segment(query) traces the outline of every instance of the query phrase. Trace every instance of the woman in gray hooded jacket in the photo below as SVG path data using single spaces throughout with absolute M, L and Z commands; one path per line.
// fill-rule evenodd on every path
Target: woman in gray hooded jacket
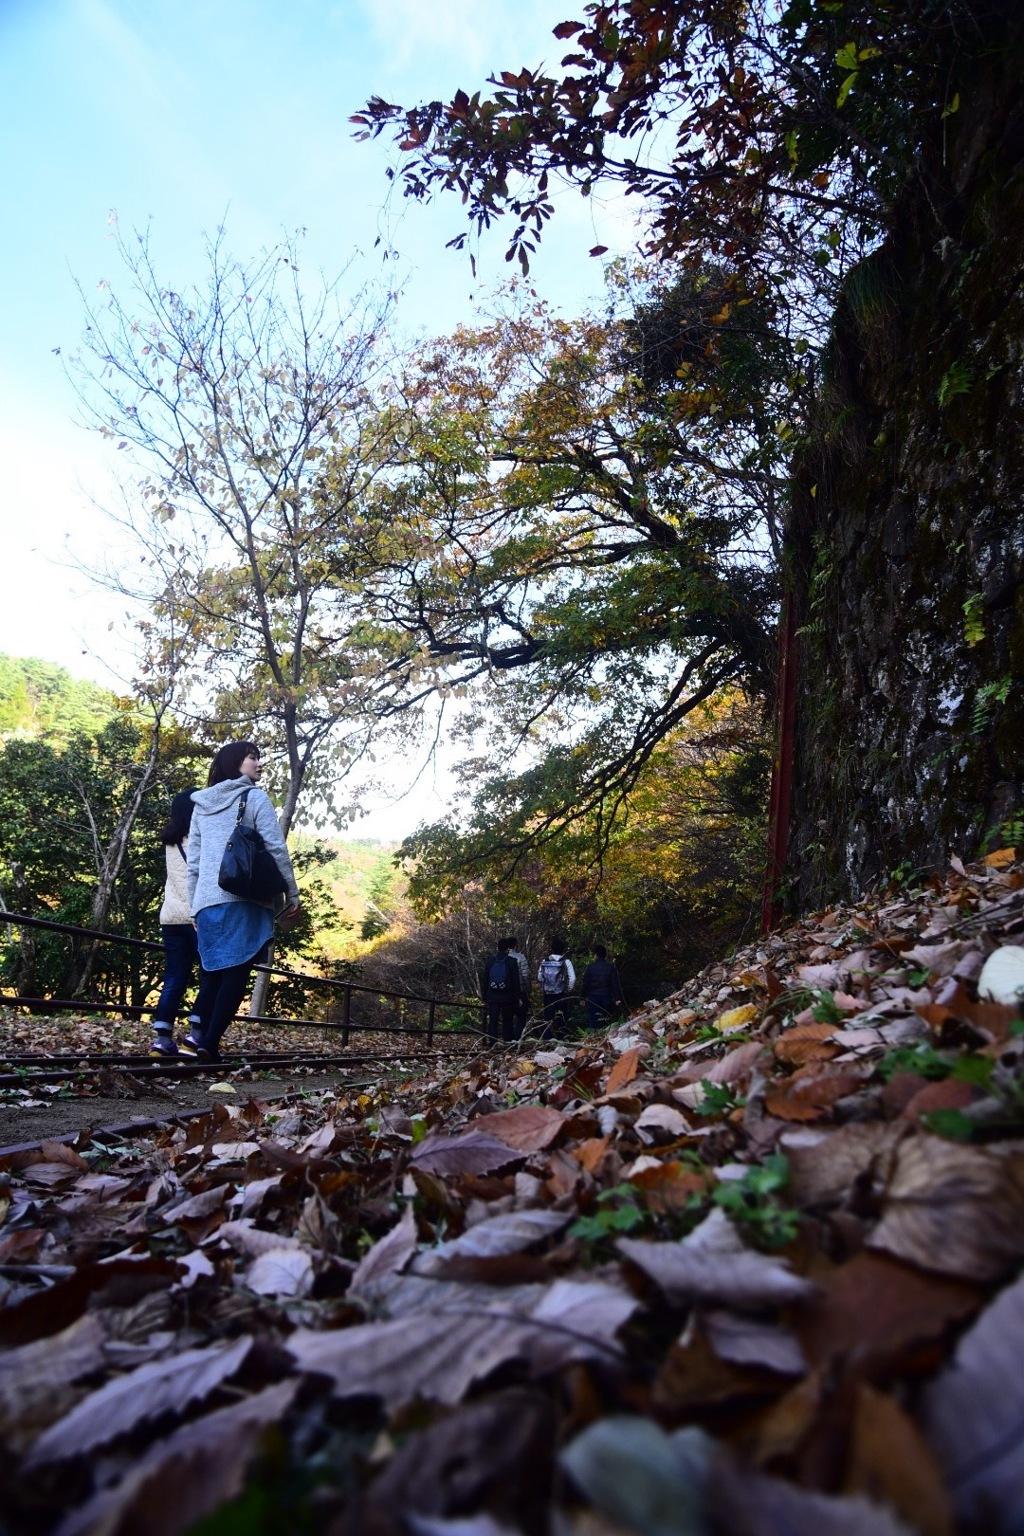
M 196 924 L 201 964 L 210 981 L 201 998 L 199 1020 L 181 1045 L 182 1052 L 202 1060 L 219 1060 L 219 1042 L 237 1012 L 249 984 L 251 972 L 273 936 L 274 902 L 257 903 L 224 890 L 217 882 L 225 847 L 237 821 L 240 799 L 246 795 L 244 819 L 259 831 L 285 882 L 286 918 L 298 914 L 299 895 L 287 848 L 269 797 L 257 786 L 262 770 L 258 748 L 250 741 L 234 741 L 221 746 L 212 762 L 206 789 L 194 793 L 187 871 L 191 911 Z

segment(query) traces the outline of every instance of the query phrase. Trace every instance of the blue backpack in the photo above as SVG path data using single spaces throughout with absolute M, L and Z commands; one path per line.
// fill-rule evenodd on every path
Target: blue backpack
M 488 962 L 486 976 L 488 997 L 493 999 L 510 998 L 517 994 L 519 986 L 512 986 L 512 967 L 515 966 L 515 977 L 518 981 L 518 968 L 514 962 L 510 962 L 507 955 L 499 953 Z

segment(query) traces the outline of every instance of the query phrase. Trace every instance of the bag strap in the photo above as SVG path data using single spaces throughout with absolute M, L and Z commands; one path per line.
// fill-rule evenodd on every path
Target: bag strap
M 235 826 L 240 825 L 243 819 L 250 791 L 248 788 L 240 798 Z
M 176 846 L 184 862 L 187 864 L 187 855 L 184 849 L 182 842 L 178 842 Z

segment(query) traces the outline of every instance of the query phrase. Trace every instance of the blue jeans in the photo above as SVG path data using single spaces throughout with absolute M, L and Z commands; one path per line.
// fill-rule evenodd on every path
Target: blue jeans
M 153 1016 L 153 1023 L 173 1030 L 198 957 L 198 946 L 195 928 L 190 924 L 161 925 L 165 957 L 164 977 L 161 994 Z M 205 976 L 201 976 L 200 996 L 205 982 Z M 198 1009 L 199 995 L 196 1000 Z

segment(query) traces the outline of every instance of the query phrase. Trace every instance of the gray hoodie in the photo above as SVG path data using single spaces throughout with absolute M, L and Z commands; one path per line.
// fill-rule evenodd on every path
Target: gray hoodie
M 258 830 L 287 883 L 287 896 L 290 902 L 298 901 L 298 891 L 286 844 L 271 802 L 266 793 L 244 775 L 198 791 L 192 797 L 194 808 L 189 835 L 187 871 L 191 912 L 195 916 L 202 908 L 244 900 L 220 887 L 218 876 L 225 847 L 236 822 L 239 798 L 247 789 L 249 793 L 244 820 Z M 275 902 L 260 903 L 274 909 Z

